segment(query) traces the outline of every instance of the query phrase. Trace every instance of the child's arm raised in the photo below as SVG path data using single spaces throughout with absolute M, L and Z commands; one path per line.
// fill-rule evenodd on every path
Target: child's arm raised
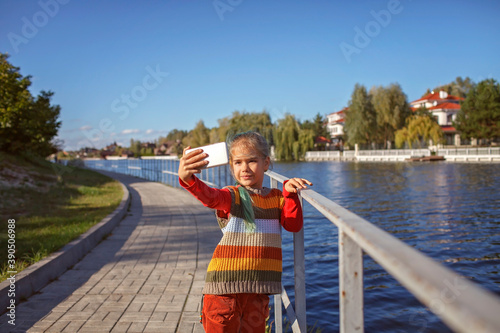
M 312 186 L 311 182 L 305 179 L 301 178 L 293 178 L 284 182 L 283 193 L 285 200 L 281 216 L 281 223 L 285 230 L 292 232 L 296 232 L 300 231 L 303 225 L 303 215 L 302 210 L 297 193 L 301 189 L 307 188 L 307 185 Z
M 188 191 L 207 207 L 229 212 L 231 205 L 231 193 L 226 189 L 219 190 L 208 186 L 193 175 L 201 172 L 200 168 L 206 165 L 209 161 L 203 160 L 208 155 L 200 149 L 198 149 L 186 154 L 186 150 L 191 147 L 187 147 L 183 152 L 183 156 L 180 160 L 179 168 L 178 172 L 180 185 Z

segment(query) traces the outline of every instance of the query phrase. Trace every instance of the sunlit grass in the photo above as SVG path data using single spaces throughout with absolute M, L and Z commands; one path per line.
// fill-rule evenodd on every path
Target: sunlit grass
M 0 186 L 0 268 L 0 280 L 4 281 L 7 277 L 7 245 L 8 235 L 7 220 L 16 219 L 16 254 L 16 268 L 18 272 L 56 251 L 86 231 L 116 209 L 120 202 L 123 195 L 122 188 L 118 182 L 93 171 L 58 165 L 56 169 L 50 162 L 23 157 L 15 157 L 1 154 L 0 158 L 8 162 L 8 166 L 3 166 L 0 173 L 15 164 L 16 168 L 26 171 L 28 175 L 20 179 L 26 183 L 15 187 Z

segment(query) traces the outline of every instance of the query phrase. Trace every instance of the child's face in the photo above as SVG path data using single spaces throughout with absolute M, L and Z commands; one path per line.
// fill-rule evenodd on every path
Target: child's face
M 231 166 L 234 176 L 239 183 L 244 186 L 249 186 L 253 188 L 261 189 L 264 178 L 264 173 L 268 170 L 270 163 L 270 157 L 263 158 L 258 152 L 239 145 L 232 148 Z

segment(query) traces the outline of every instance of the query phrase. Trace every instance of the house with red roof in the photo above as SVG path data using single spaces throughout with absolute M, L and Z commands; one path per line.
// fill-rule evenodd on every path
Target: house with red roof
M 460 109 L 460 102 L 464 100 L 464 98 L 451 95 L 444 91 L 437 92 L 432 92 L 414 101 L 410 102 L 411 110 L 416 111 L 423 106 L 429 111 L 430 111 L 441 127 L 445 135 L 446 143 L 448 145 L 460 145 L 460 137 L 457 131 L 453 126 L 453 122 L 456 118 L 457 114 Z

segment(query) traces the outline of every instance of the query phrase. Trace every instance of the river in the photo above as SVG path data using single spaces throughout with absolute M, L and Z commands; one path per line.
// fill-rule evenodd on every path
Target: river
M 327 161 L 329 162 L 275 163 L 272 170 L 289 177 L 299 176 L 313 181 L 312 189 L 345 207 L 463 276 L 500 295 L 500 190 L 500 164 L 488 163 L 367 163 Z M 325 332 L 339 332 L 338 271 L 338 247 L 337 228 L 306 202 L 304 207 L 307 311 L 308 326 L 320 327 Z M 366 332 L 451 332 L 439 319 L 423 306 L 405 289 L 368 256 L 364 254 L 364 311 Z M 293 299 L 293 271 L 292 238 L 291 233 L 283 232 L 284 273 L 282 282 Z

